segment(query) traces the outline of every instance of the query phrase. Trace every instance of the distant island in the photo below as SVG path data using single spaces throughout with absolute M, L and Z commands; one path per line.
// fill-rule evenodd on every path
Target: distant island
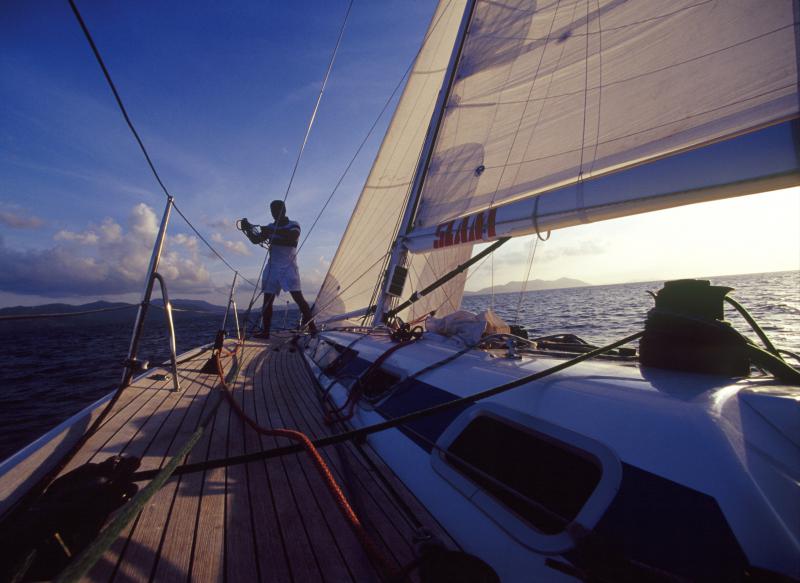
M 139 304 L 132 304 L 120 302 L 97 301 L 80 305 L 57 303 L 34 306 L 23 306 L 9 307 L 0 309 L 0 316 L 7 315 L 65 314 L 88 311 L 101 310 L 113 310 L 127 308 L 134 308 Z M 225 312 L 225 307 L 215 305 L 202 300 L 180 299 L 170 301 L 174 311 L 193 311 L 200 312 L 221 313 Z M 160 298 L 152 300 L 152 305 L 163 306 L 163 302 Z
M 499 285 L 494 286 L 494 294 L 511 293 L 518 293 L 522 290 L 524 285 L 526 291 L 557 289 L 592 286 L 590 284 L 580 280 L 569 278 L 560 278 L 555 280 L 545 280 L 537 279 L 529 280 L 526 286 L 524 281 L 514 281 Z M 488 287 L 475 291 L 465 291 L 463 295 L 486 295 L 492 293 L 492 287 Z

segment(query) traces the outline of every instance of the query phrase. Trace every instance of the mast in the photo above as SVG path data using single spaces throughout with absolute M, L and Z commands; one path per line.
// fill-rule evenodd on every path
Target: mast
M 444 114 L 445 107 L 453 86 L 457 67 L 477 0 L 467 0 L 454 47 L 435 106 L 408 199 L 401 221 L 397 236 L 393 243 L 389 260 L 376 304 L 373 326 L 382 323 L 392 297 L 389 293 L 396 267 L 405 263 L 407 252 L 402 243 L 404 236 L 410 232 L 419 202 L 425 175 L 429 166 L 438 134 Z

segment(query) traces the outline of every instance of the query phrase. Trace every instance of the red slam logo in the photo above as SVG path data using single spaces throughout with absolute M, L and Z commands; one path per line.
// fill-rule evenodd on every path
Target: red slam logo
M 434 249 L 495 237 L 495 223 L 497 210 L 496 208 L 438 225 L 436 229 L 436 239 L 433 245 Z

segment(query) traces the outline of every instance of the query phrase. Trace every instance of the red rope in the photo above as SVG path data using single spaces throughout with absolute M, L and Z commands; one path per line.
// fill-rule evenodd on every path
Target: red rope
M 407 345 L 411 344 L 416 340 L 409 340 L 398 343 L 392 346 L 379 356 L 366 370 L 360 377 L 351 390 L 345 403 L 340 407 L 336 408 L 331 400 L 330 393 L 326 395 L 332 409 L 326 411 L 324 420 L 326 424 L 332 424 L 337 422 L 346 421 L 352 418 L 354 414 L 356 405 L 363 395 L 365 383 L 371 374 L 381 366 L 393 353 Z
M 338 507 L 353 530 L 362 546 L 368 555 L 379 568 L 386 580 L 391 581 L 398 581 L 396 569 L 379 549 L 377 545 L 369 535 L 341 489 L 328 466 L 317 449 L 306 435 L 299 431 L 282 428 L 266 428 L 259 425 L 257 421 L 248 416 L 234 398 L 230 389 L 225 380 L 225 375 L 219 354 L 217 353 L 216 362 L 223 395 L 242 421 L 258 433 L 262 435 L 277 437 L 284 437 L 299 442 L 311 457 L 316 467 L 337 503 Z

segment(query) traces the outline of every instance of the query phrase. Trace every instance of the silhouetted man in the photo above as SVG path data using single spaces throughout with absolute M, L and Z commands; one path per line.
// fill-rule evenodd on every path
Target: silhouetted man
M 316 328 L 312 319 L 311 311 L 301 292 L 300 278 L 296 260 L 296 251 L 300 234 L 300 227 L 298 223 L 288 219 L 284 202 L 277 200 L 270 202 L 270 211 L 275 221 L 266 226 L 252 225 L 246 219 L 242 219 L 240 228 L 252 243 L 257 244 L 270 240 L 269 262 L 265 268 L 262 279 L 262 288 L 264 295 L 262 315 L 263 323 L 263 332 L 253 336 L 257 338 L 269 338 L 274 298 L 283 290 L 289 292 L 301 311 L 302 317 L 301 323 L 304 327 L 307 323 L 310 332 L 316 333 Z

